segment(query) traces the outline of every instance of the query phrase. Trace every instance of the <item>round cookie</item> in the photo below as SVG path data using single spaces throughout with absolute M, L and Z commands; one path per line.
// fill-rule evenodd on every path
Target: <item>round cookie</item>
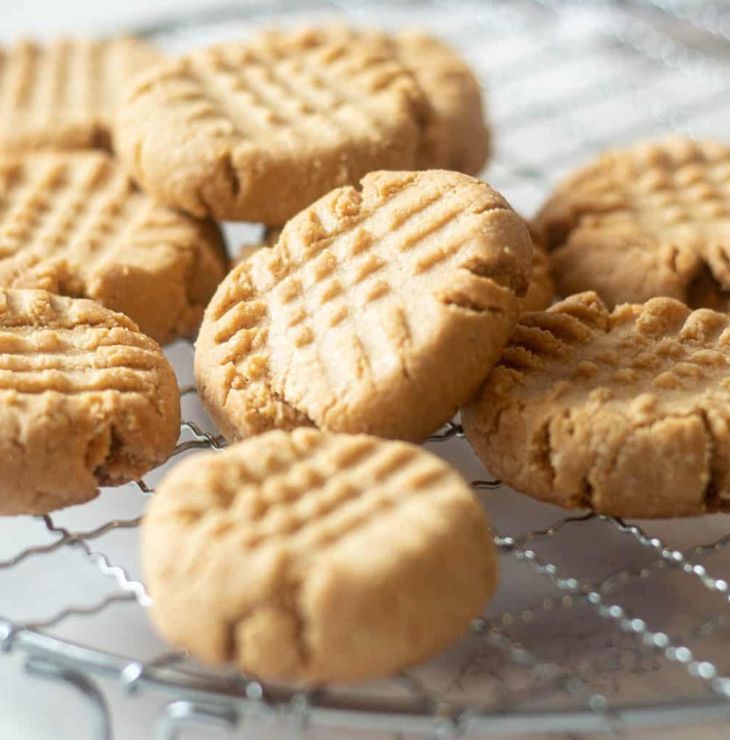
M 654 298 L 642 305 L 621 305 L 610 312 L 594 292 L 586 292 L 566 299 L 546 311 L 523 315 L 499 363 L 476 399 L 461 412 L 466 435 L 491 473 L 515 488 L 534 497 L 569 508 L 590 508 L 598 513 L 622 517 L 668 517 L 693 515 L 730 508 L 730 317 L 707 309 L 691 310 L 673 298 Z
M 426 96 L 431 109 L 430 114 L 426 121 L 421 160 L 417 163 L 419 169 L 438 168 L 477 174 L 484 166 L 490 154 L 490 133 L 485 124 L 481 91 L 479 82 L 464 61 L 446 44 L 440 40 L 417 30 L 400 31 L 394 38 L 398 55 L 403 64 L 412 71 L 418 84 Z
M 225 258 L 219 230 L 213 223 L 199 221 L 160 206 L 136 188 L 115 160 L 103 152 L 37 152 L 18 157 L 0 157 L 0 287 L 40 288 L 64 295 L 89 298 L 131 317 L 143 331 L 161 343 L 196 331 L 204 308 L 225 273 Z
M 161 61 L 162 56 L 156 49 L 137 39 L 123 38 L 100 40 L 62 38 L 46 42 L 25 41 L 0 49 L 0 152 L 13 153 L 41 148 L 71 149 L 76 148 L 111 148 L 111 128 L 121 90 L 130 79 L 143 70 Z
M 474 393 L 499 356 L 516 319 L 531 271 L 532 249 L 528 229 L 501 196 L 484 183 L 461 173 L 429 171 L 425 172 L 375 172 L 363 178 L 360 190 L 350 186 L 334 190 L 288 222 L 274 248 L 258 250 L 228 274 L 208 306 L 196 343 L 195 373 L 202 400 L 225 436 L 236 439 L 271 429 L 313 424 L 324 429 L 420 441 L 447 420 Z
M 578 171 L 559 185 L 535 219 L 535 227 L 551 253 L 552 269 L 559 293 L 565 295 L 585 290 L 595 290 L 609 306 L 625 302 L 641 302 L 658 295 L 676 298 L 694 307 L 713 307 L 725 302 L 730 280 L 730 149 L 714 141 L 699 142 L 675 136 L 662 142 L 641 144 L 627 149 L 608 152 L 592 164 Z
M 386 676 L 429 657 L 460 637 L 481 611 L 496 584 L 496 554 L 484 512 L 461 477 L 441 459 L 414 446 L 361 435 L 340 435 L 299 428 L 293 432 L 274 431 L 238 444 L 220 453 L 197 456 L 175 467 L 158 488 L 145 516 L 142 551 L 143 569 L 152 600 L 152 618 L 163 637 L 207 662 L 234 661 L 238 668 L 261 679 L 294 681 L 306 685 L 357 681 Z
M 179 435 L 180 414 L 179 395 L 174 372 L 157 344 L 124 315 L 109 311 L 92 301 L 55 296 L 44 291 L 0 289 L 0 514 L 40 514 L 95 498 L 99 485 L 116 485 L 134 480 L 168 458 Z
M 231 43 L 196 52 L 159 65 L 142 76 L 126 91 L 115 130 L 117 151 L 140 184 L 162 202 L 195 215 L 279 225 L 335 186 L 354 182 L 371 170 L 413 168 L 422 140 L 422 122 L 429 106 L 411 74 L 397 59 L 392 41 L 382 33 L 355 33 L 338 28 L 267 31 L 244 43 Z

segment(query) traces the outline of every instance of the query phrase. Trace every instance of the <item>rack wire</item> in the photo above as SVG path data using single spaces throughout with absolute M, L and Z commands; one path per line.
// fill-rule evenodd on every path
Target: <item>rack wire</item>
M 87 700 L 93 738 L 112 737 L 109 707 L 100 681 L 111 681 L 136 698 L 153 695 L 161 702 L 154 731 L 159 739 L 173 740 L 187 727 L 264 736 L 250 728 L 282 726 L 294 737 L 335 728 L 341 738 L 346 729 L 424 737 L 482 736 L 492 733 L 619 731 L 634 726 L 708 723 L 730 719 L 730 655 L 724 647 L 730 626 L 730 521 L 722 514 L 690 521 L 639 524 L 605 516 L 575 515 L 529 500 L 490 480 L 467 447 L 460 424 L 451 422 L 429 439 L 426 445 L 458 466 L 483 501 L 495 525 L 502 562 L 502 587 L 484 615 L 472 623 L 469 637 L 437 660 L 370 687 L 303 692 L 282 686 L 268 686 L 230 670 L 214 670 L 194 663 L 185 652 L 144 640 L 125 653 L 117 650 L 122 629 L 96 636 L 93 626 L 122 603 L 143 614 L 151 599 L 136 572 L 136 538 L 146 498 L 154 494 L 154 482 L 179 456 L 226 447 L 202 410 L 190 377 L 192 345 L 180 342 L 168 351 L 181 379 L 184 420 L 172 460 L 143 480 L 103 494 L 97 502 L 33 520 L 19 548 L 9 536 L 0 539 L 0 651 L 21 655 L 31 676 L 62 681 Z M 486 177 L 527 215 L 533 211 L 557 177 L 604 148 L 671 131 L 722 137 L 730 120 L 730 14 L 721 4 L 658 0 L 573 6 L 549 0 L 518 0 L 514 2 L 295 2 L 227 3 L 155 20 L 133 30 L 174 49 L 243 34 L 258 23 L 294 22 L 337 16 L 347 21 L 391 28 L 406 24 L 430 28 L 458 47 L 484 80 L 496 149 Z M 35 617 L 42 590 L 12 591 L 30 565 L 70 578 L 90 566 L 96 588 L 57 592 L 48 613 Z M 123 547 L 114 539 L 126 533 L 133 536 Z

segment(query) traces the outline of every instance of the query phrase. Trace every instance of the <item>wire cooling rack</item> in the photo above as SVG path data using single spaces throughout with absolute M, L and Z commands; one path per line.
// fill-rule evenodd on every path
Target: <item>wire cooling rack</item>
M 255 737 L 346 736 L 451 737 L 525 733 L 615 731 L 645 725 L 706 724 L 730 719 L 730 585 L 730 519 L 720 514 L 689 521 L 635 523 L 607 517 L 573 515 L 523 497 L 492 480 L 470 452 L 458 423 L 450 423 L 426 444 L 462 470 L 490 513 L 502 559 L 502 587 L 464 641 L 433 661 L 387 681 L 355 689 L 333 687 L 308 693 L 262 684 L 230 670 L 211 670 L 164 646 L 151 631 L 144 611 L 150 602 L 136 560 L 138 530 L 144 505 L 163 469 L 121 489 L 105 490 L 96 502 L 41 518 L 0 521 L 0 650 L 19 656 L 32 676 L 60 680 L 86 698 L 92 738 L 112 737 L 107 691 L 122 689 L 150 715 L 148 735 L 170 740 L 190 731 Z M 531 214 L 557 177 L 604 148 L 671 131 L 724 138 L 730 119 L 730 13 L 723 4 L 661 0 L 571 5 L 557 2 L 390 2 L 237 2 L 157 20 L 134 29 L 173 50 L 244 34 L 259 23 L 294 23 L 333 18 L 390 28 L 412 24 L 431 29 L 458 47 L 484 81 L 496 146 L 485 177 L 526 214 Z M 185 422 L 170 466 L 182 456 L 225 445 L 201 409 L 191 378 L 192 347 L 183 341 L 167 349 L 181 381 Z M 228 229 L 233 243 L 242 238 L 241 230 Z

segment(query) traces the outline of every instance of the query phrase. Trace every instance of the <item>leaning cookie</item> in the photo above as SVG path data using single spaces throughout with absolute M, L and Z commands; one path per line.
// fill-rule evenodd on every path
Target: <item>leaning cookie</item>
M 726 237 L 730 224 L 730 149 L 720 143 L 675 137 L 656 143 L 647 143 L 607 153 L 560 184 L 535 219 L 534 226 L 550 252 L 553 273 L 560 295 L 594 289 L 610 307 L 623 302 L 641 302 L 658 295 L 676 298 L 694 307 L 713 307 L 727 304 L 730 290 L 730 243 Z
M 345 187 L 333 191 L 290 220 L 273 248 L 259 250 L 237 266 L 222 282 L 206 311 L 196 345 L 195 372 L 201 396 L 214 421 L 230 440 L 273 429 L 312 424 L 327 430 L 420 440 L 450 418 L 475 391 L 498 358 L 517 317 L 531 272 L 532 246 L 526 226 L 500 195 L 483 182 L 457 172 L 428 171 L 424 172 L 375 172 L 364 177 L 360 189 Z
M 427 658 L 459 638 L 482 609 L 496 584 L 496 555 L 486 517 L 467 484 L 443 460 L 412 445 L 361 435 L 337 435 L 303 428 L 290 433 L 276 431 L 242 442 L 221 453 L 198 456 L 175 467 L 160 484 L 144 518 L 142 557 L 146 581 L 153 600 L 152 618 L 163 637 L 209 663 L 233 661 L 238 668 L 261 679 L 293 681 L 303 685 L 358 681 L 387 676 Z
M 179 396 L 174 372 L 156 343 L 144 334 L 125 316 L 112 312 L 91 301 L 55 296 L 44 291 L 0 289 L 0 514 L 40 514 L 95 498 L 99 485 L 117 485 L 138 478 L 169 457 L 178 436 L 180 419 Z
M 642 305 L 621 305 L 610 312 L 593 292 L 570 297 L 547 311 L 523 315 L 500 362 L 473 403 L 463 410 L 462 417 L 467 436 L 489 470 L 514 488 L 542 500 L 570 508 L 589 508 L 601 514 L 630 517 L 668 517 L 693 515 L 730 508 L 730 317 L 707 309 L 691 310 L 672 298 L 654 298 Z
M 160 64 L 139 78 L 125 93 L 117 122 L 115 143 L 118 153 L 138 182 L 161 202 L 200 217 L 209 216 L 229 220 L 247 220 L 277 226 L 336 186 L 355 182 L 371 170 L 413 168 L 422 139 L 422 123 L 428 104 L 412 75 L 397 58 L 392 40 L 378 32 L 354 34 L 342 28 L 265 31 L 246 42 L 221 45 Z
M 481 90 L 478 80 L 465 62 L 443 41 L 420 31 L 408 30 L 397 33 L 394 38 L 399 58 L 413 73 L 418 84 L 426 96 L 430 110 L 425 122 L 424 139 L 418 167 L 424 169 L 433 168 L 459 171 L 469 174 L 477 174 L 484 166 L 490 154 L 490 132 L 486 125 Z
M 17 157 L 0 156 L 0 287 L 41 288 L 55 293 L 91 298 L 111 309 L 126 313 L 150 336 L 163 343 L 195 331 L 201 319 L 204 308 L 224 274 L 226 264 L 220 232 L 212 222 L 201 222 L 161 206 L 136 188 L 116 161 L 103 152 L 39 152 Z
M 161 61 L 162 56 L 156 49 L 137 39 L 123 38 L 100 40 L 63 38 L 48 42 L 23 41 L 9 47 L 0 47 L 0 152 L 16 153 L 39 148 L 67 149 L 90 148 L 109 148 L 111 144 L 111 129 L 121 91 L 136 74 Z

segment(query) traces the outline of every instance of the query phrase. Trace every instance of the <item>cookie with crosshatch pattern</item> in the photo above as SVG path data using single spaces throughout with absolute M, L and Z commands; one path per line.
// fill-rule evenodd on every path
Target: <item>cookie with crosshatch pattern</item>
M 275 431 L 241 442 L 220 453 L 201 455 L 177 465 L 162 481 L 146 513 L 142 541 L 143 569 L 152 600 L 151 617 L 164 638 L 208 662 L 234 661 L 239 668 L 259 678 L 313 684 L 356 681 L 385 676 L 427 658 L 459 638 L 482 609 L 496 585 L 496 554 L 486 517 L 467 484 L 445 461 L 415 446 L 363 435 L 343 435 L 298 428 L 292 432 Z
M 225 272 L 225 258 L 219 230 L 212 222 L 202 222 L 158 205 L 147 195 L 137 189 L 116 161 L 103 152 L 72 151 L 64 152 L 39 152 L 18 156 L 0 156 L 0 287 L 39 288 L 70 296 L 90 298 L 130 316 L 144 331 L 161 343 L 194 332 L 200 322 L 204 308 Z
M 623 304 L 610 312 L 595 293 L 587 292 L 570 297 L 543 312 L 523 314 L 501 359 L 475 400 L 462 411 L 462 419 L 467 436 L 491 473 L 515 488 L 534 497 L 569 508 L 590 508 L 599 513 L 625 517 L 668 517 L 694 515 L 730 508 L 730 316 L 707 309 L 691 310 L 674 298 L 654 298 L 643 304 Z
M 549 257 L 545 249 L 535 240 L 533 234 L 533 264 L 528 289 L 520 304 L 522 312 L 543 310 L 550 305 L 554 297 L 554 283 L 551 276 Z M 281 233 L 281 229 L 266 229 L 259 242 L 245 243 L 240 246 L 232 262 L 236 265 L 249 258 L 260 249 L 274 246 Z
M 46 42 L 26 40 L 0 48 L 0 152 L 14 153 L 41 148 L 67 149 L 110 148 L 112 124 L 121 90 L 136 74 L 160 61 L 163 57 L 156 49 L 141 40 L 130 38 L 92 39 L 60 38 Z
M 95 498 L 99 485 L 115 485 L 134 480 L 165 460 L 174 448 L 179 432 L 180 415 L 179 396 L 174 372 L 156 342 L 140 332 L 132 320 L 88 300 L 56 296 L 45 291 L 0 289 L 0 514 L 41 514 Z
M 220 45 L 166 62 L 140 76 L 124 95 L 114 137 L 118 153 L 138 182 L 161 202 L 196 215 L 231 220 L 247 220 L 277 226 L 335 186 L 354 182 L 371 170 L 414 168 L 422 139 L 422 123 L 429 105 L 411 73 L 399 62 L 391 38 L 380 32 L 329 27 L 264 31 L 245 42 Z
M 290 220 L 273 248 L 259 250 L 228 273 L 206 310 L 196 345 L 195 370 L 200 395 L 214 420 L 230 440 L 272 429 L 313 424 L 329 431 L 359 432 L 419 441 L 443 423 L 474 393 L 498 357 L 516 320 L 521 297 L 527 291 L 533 248 L 526 226 L 499 194 L 477 179 L 455 172 L 374 172 L 363 178 L 360 189 L 348 186 L 334 190 Z
M 676 298 L 695 308 L 727 306 L 730 289 L 730 149 L 719 142 L 672 137 L 663 141 L 639 144 L 624 150 L 610 151 L 560 184 L 535 218 L 534 227 L 550 251 L 553 273 L 560 295 L 594 289 L 608 305 L 643 301 L 661 295 Z

